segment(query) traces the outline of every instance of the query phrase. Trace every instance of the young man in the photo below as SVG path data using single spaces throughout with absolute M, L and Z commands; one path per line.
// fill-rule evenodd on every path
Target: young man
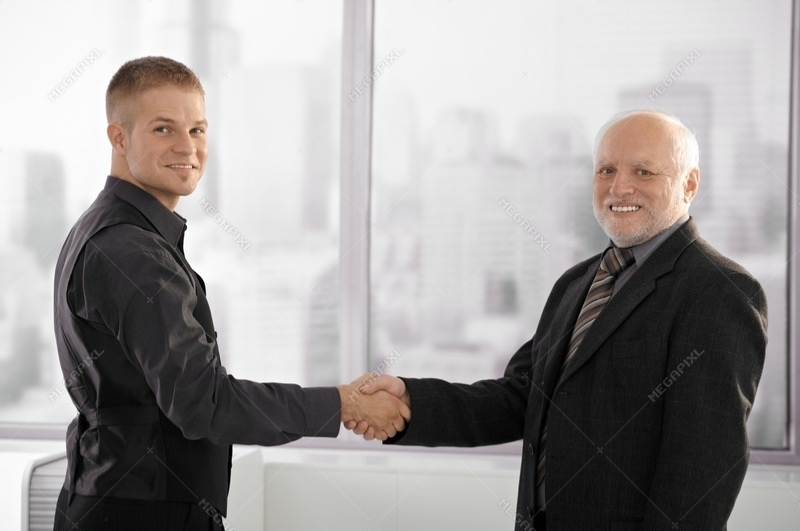
M 763 367 L 767 336 L 767 305 L 762 287 L 748 272 L 704 242 L 687 211 L 699 188 L 699 149 L 693 133 L 676 118 L 657 111 L 633 111 L 614 118 L 598 134 L 595 153 L 594 214 L 612 243 L 607 250 L 568 269 L 553 287 L 534 336 L 513 355 L 502 378 L 463 385 L 432 379 L 401 379 L 382 375 L 362 391 L 386 388 L 413 405 L 414 420 L 392 443 L 435 446 L 478 446 L 524 439 L 516 518 L 517 531 L 598 529 L 665 530 L 724 530 L 747 469 L 749 451 L 746 427 Z M 345 422 L 368 439 L 372 436 L 368 423 Z
M 341 420 L 355 419 L 376 422 L 384 439 L 402 429 L 410 411 L 402 402 L 387 392 L 376 401 L 360 397 L 353 384 L 327 388 L 303 388 L 290 384 L 258 383 L 228 376 L 222 363 L 203 281 L 187 262 L 182 249 L 187 221 L 174 212 L 180 198 L 193 192 L 203 174 L 207 157 L 207 127 L 203 89 L 196 75 L 183 64 L 163 57 L 146 57 L 125 63 L 111 79 L 106 95 L 107 131 L 112 150 L 111 174 L 98 198 L 76 223 L 62 248 L 55 272 L 55 334 L 66 387 L 79 412 L 67 432 L 68 472 L 58 503 L 55 530 L 132 529 L 220 529 L 226 510 L 232 443 L 278 445 L 306 436 L 336 437 Z

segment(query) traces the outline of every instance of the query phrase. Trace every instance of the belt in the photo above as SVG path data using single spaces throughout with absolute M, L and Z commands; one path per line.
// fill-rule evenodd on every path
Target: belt
M 82 413 L 90 427 L 113 425 L 151 424 L 159 421 L 159 408 L 154 405 L 142 405 L 138 406 L 125 406 L 102 408 L 95 410 L 89 410 Z

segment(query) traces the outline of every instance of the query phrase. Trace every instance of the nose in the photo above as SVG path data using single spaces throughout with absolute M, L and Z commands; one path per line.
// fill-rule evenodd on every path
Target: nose
M 615 174 L 609 192 L 612 196 L 621 198 L 633 194 L 635 190 L 632 176 L 631 176 L 625 172 L 620 171 Z
M 189 132 L 184 132 L 176 136 L 175 142 L 172 148 L 174 152 L 178 154 L 189 155 L 194 154 L 197 150 L 194 141 Z

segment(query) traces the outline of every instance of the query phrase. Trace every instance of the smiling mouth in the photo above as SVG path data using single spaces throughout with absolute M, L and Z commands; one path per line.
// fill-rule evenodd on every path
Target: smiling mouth
M 193 165 L 189 164 L 171 164 L 166 166 L 169 168 L 176 169 L 193 169 L 197 168 Z
M 638 211 L 641 207 L 639 206 L 611 206 L 610 209 L 614 212 L 634 212 Z

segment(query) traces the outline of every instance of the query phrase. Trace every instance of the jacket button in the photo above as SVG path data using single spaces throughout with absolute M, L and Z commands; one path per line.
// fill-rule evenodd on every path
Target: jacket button
M 526 506 L 526 507 L 529 519 L 532 520 L 534 516 L 534 512 L 531 506 Z
M 531 455 L 535 455 L 535 450 L 532 444 L 533 443 L 529 443 L 528 445 Z

